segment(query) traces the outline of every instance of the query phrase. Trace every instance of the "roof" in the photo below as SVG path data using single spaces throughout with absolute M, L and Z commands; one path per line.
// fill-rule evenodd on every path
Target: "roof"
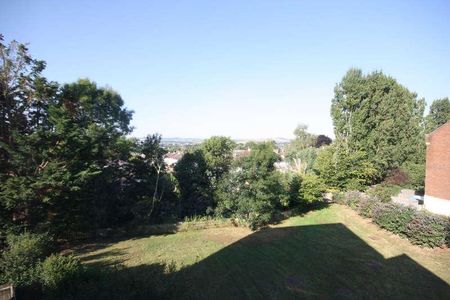
M 177 152 L 171 152 L 164 155 L 164 158 L 167 158 L 177 160 L 181 159 L 181 158 L 183 155 L 183 153 Z
M 431 136 L 437 133 L 437 132 L 443 130 L 441 129 L 448 127 L 446 126 L 450 126 L 450 121 L 449 121 L 445 123 L 440 126 L 430 133 L 425 135 L 426 146 L 427 145 L 429 145 Z
M 450 121 L 447 121 L 447 122 L 443 124 L 427 135 L 432 135 L 436 133 L 442 129 L 448 126 L 450 126 Z

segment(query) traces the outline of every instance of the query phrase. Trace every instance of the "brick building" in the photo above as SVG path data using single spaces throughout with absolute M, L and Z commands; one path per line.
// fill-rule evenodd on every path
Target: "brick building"
M 434 131 L 426 136 L 426 143 L 427 147 L 426 152 L 426 169 L 425 190 L 424 207 L 428 210 L 435 213 L 442 214 L 450 216 L 450 122 L 447 123 L 438 128 Z

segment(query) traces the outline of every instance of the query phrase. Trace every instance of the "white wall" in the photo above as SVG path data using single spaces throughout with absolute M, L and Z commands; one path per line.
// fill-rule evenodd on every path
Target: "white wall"
M 443 215 L 450 216 L 450 200 L 442 199 L 427 195 L 425 195 L 424 200 L 424 208 L 429 211 L 434 213 Z

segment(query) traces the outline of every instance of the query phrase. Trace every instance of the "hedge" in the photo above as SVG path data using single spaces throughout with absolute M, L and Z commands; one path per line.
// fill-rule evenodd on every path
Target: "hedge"
M 429 247 L 439 247 L 450 246 L 450 218 L 444 216 L 436 215 L 426 211 L 418 211 L 413 208 L 391 202 L 387 203 L 381 202 L 379 198 L 355 191 L 337 193 L 333 197 L 335 202 L 341 204 L 346 205 L 356 210 L 362 217 L 372 218 L 373 222 L 386 230 L 407 238 L 414 244 Z

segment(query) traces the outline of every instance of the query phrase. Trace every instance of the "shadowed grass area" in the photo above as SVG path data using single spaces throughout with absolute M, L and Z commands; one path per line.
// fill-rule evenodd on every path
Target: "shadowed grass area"
M 75 297 L 105 299 L 178 298 L 193 299 L 278 299 L 301 298 L 321 299 L 328 298 L 382 298 L 441 299 L 450 297 L 450 253 L 448 249 L 421 249 L 398 237 L 381 230 L 349 209 L 338 205 L 333 206 L 299 217 L 293 217 L 278 225 L 254 233 L 242 228 L 216 228 L 125 240 L 109 244 L 104 247 L 94 247 L 94 251 L 81 253 L 80 257 L 100 270 L 110 270 L 96 275 L 96 279 L 86 283 L 78 288 Z

